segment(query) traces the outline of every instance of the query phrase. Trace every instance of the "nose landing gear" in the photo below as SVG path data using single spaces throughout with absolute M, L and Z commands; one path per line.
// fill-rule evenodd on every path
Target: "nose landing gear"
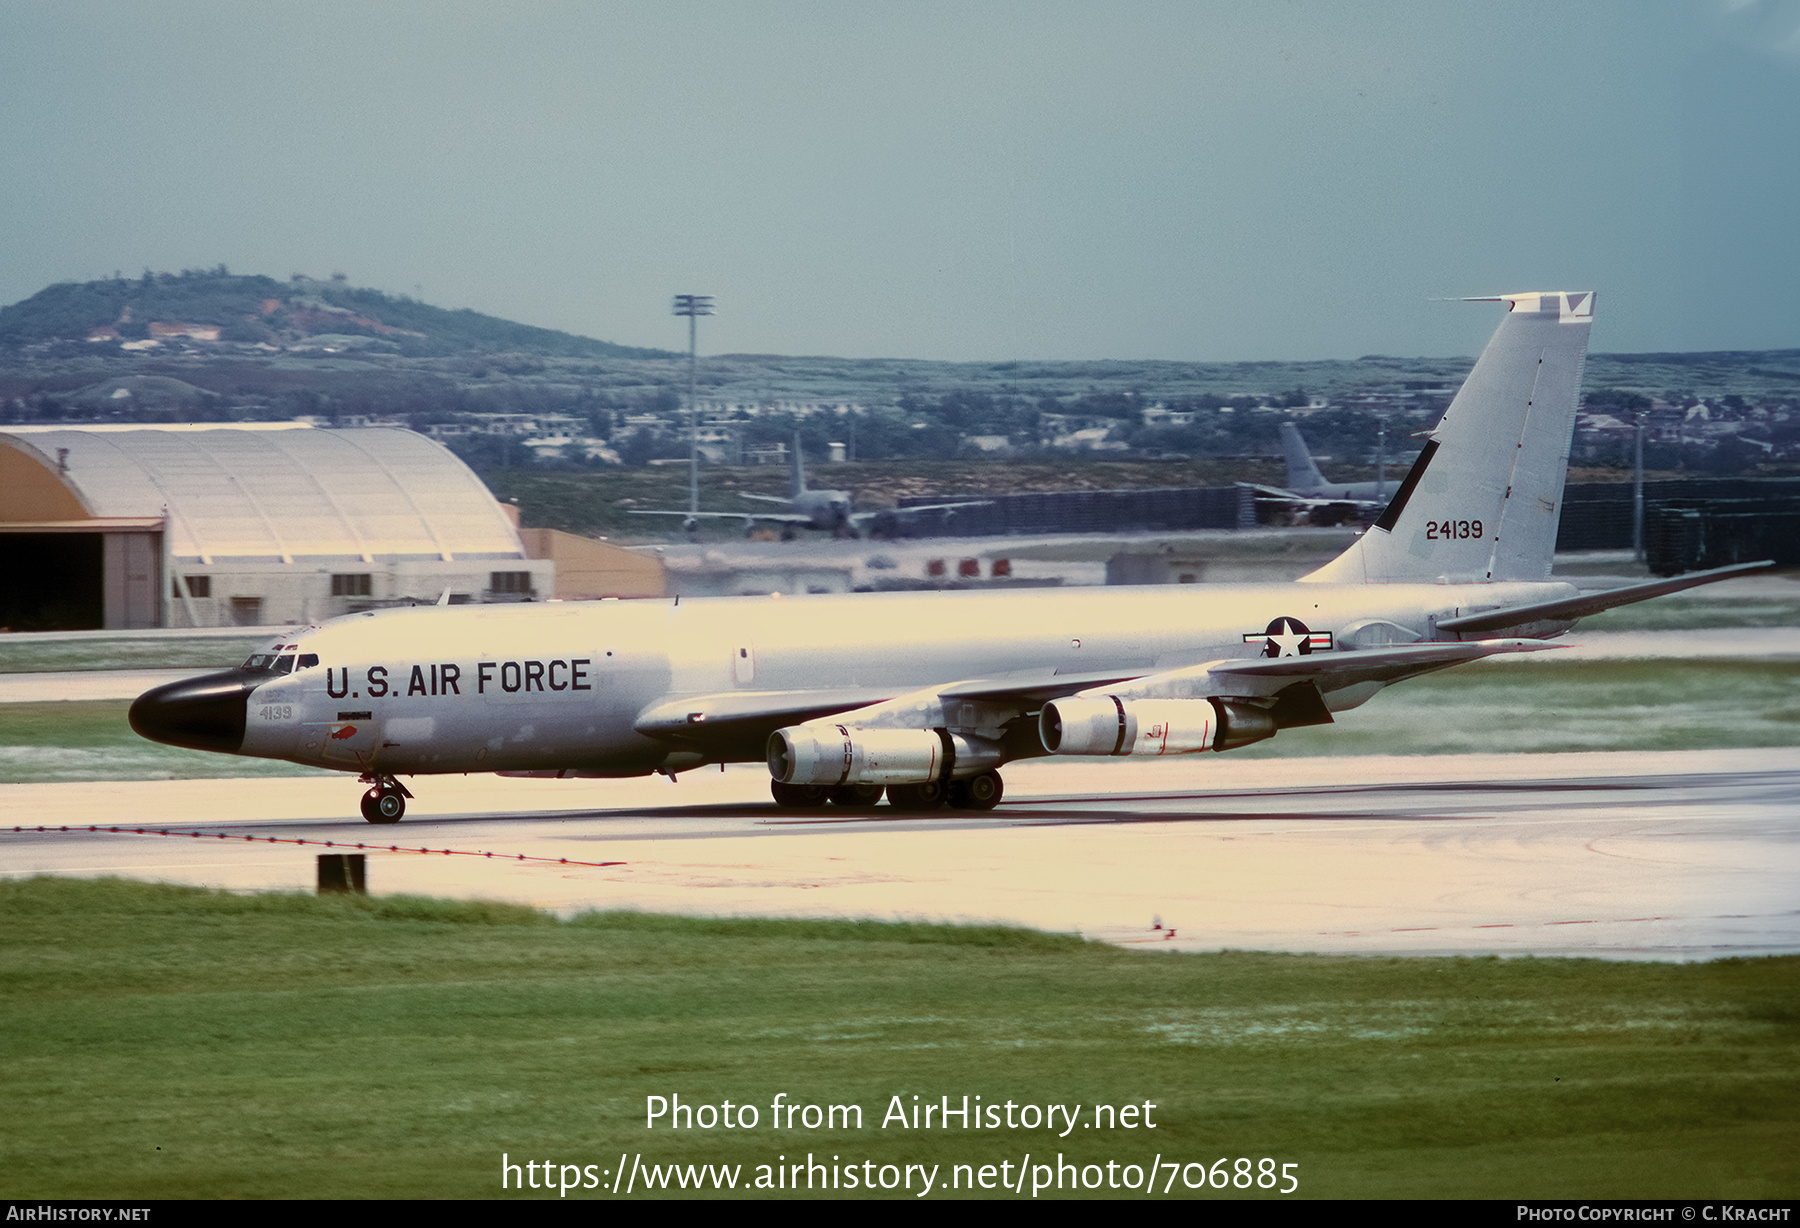
M 386 824 L 397 823 L 404 816 L 407 799 L 413 796 L 393 775 L 363 775 L 361 782 L 373 785 L 362 797 L 360 805 L 362 816 L 367 821 L 374 824 Z

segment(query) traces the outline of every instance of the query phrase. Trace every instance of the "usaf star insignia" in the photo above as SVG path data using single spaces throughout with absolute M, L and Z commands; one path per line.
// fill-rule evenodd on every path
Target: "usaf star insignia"
M 1261 657 L 1274 658 L 1308 655 L 1317 651 L 1329 651 L 1332 647 L 1332 632 L 1312 632 L 1299 620 L 1288 617 L 1278 617 L 1270 622 L 1263 632 L 1243 633 L 1243 642 L 1247 644 L 1263 642 Z

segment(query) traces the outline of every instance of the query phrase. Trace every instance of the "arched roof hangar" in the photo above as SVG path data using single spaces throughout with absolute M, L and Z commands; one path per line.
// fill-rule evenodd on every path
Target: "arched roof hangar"
M 256 625 L 314 620 L 385 600 L 434 599 L 446 589 L 465 600 L 513 599 L 553 590 L 553 564 L 527 558 L 515 524 L 473 472 L 443 446 L 417 433 L 395 429 L 221 428 L 20 427 L 0 431 L 0 557 L 11 595 L 0 624 L 112 627 Z M 97 541 L 101 575 L 93 575 Z

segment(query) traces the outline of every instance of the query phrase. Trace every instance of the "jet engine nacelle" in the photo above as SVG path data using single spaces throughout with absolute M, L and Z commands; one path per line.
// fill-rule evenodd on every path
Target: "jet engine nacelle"
M 967 777 L 1000 765 L 1001 757 L 998 746 L 941 730 L 875 729 L 823 722 L 780 729 L 770 736 L 766 758 L 773 780 L 800 785 L 913 784 Z
M 1256 706 L 1225 699 L 1128 699 L 1112 696 L 1089 698 L 1073 697 L 1046 703 L 1040 714 L 1039 731 L 1044 748 L 1052 754 L 1083 755 L 1157 756 L 1230 749 L 1273 736 L 1278 729 L 1272 714 Z

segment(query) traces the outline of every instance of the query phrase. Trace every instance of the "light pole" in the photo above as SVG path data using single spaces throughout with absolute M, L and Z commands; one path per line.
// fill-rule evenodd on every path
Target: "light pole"
M 1644 527 L 1643 470 L 1643 447 L 1645 414 L 1641 410 L 1636 414 L 1634 448 L 1633 503 L 1632 508 L 1633 546 L 1634 561 L 1642 563 L 1645 559 Z
M 696 391 L 697 317 L 714 315 L 712 296 L 679 294 L 674 296 L 673 311 L 674 316 L 688 318 L 690 326 L 690 369 L 688 406 L 690 422 L 690 516 L 686 526 L 691 535 L 696 529 L 698 521 L 698 501 L 697 446 L 698 424 Z
M 1376 488 L 1375 497 L 1378 502 L 1385 499 L 1385 477 L 1386 455 L 1385 445 L 1386 429 L 1386 416 L 1378 417 L 1378 452 L 1376 474 Z

